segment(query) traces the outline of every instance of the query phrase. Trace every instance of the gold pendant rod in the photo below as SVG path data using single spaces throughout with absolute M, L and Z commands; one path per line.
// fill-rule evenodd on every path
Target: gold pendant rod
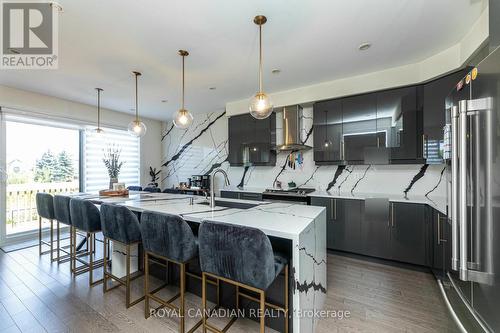
M 142 75 L 140 74 L 142 73 L 134 71 L 133 73 L 135 76 L 135 106 L 136 120 L 137 124 L 139 122 L 138 109 L 138 76 Z

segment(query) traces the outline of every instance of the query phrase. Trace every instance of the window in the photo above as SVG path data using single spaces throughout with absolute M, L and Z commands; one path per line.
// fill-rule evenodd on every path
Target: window
M 10 235 L 33 231 L 38 229 L 38 218 L 35 201 L 36 192 L 45 192 L 53 194 L 68 192 L 74 192 L 79 190 L 79 130 L 45 125 L 13 121 L 5 121 L 6 147 L 6 218 L 6 235 Z
M 119 183 L 124 183 L 128 186 L 140 184 L 140 143 L 139 139 L 131 136 L 125 131 L 109 129 L 104 129 L 104 133 L 98 134 L 92 131 L 82 131 L 82 143 L 83 169 L 82 190 L 85 192 L 96 192 L 109 187 L 110 178 L 103 162 L 103 159 L 105 150 L 112 147 L 120 150 L 120 159 L 123 163 L 118 177 Z

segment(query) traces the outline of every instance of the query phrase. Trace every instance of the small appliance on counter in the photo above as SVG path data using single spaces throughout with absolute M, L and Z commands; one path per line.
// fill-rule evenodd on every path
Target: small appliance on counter
M 191 181 L 190 188 L 193 189 L 202 189 L 202 190 L 211 188 L 210 187 L 210 175 L 192 175 L 190 183 Z

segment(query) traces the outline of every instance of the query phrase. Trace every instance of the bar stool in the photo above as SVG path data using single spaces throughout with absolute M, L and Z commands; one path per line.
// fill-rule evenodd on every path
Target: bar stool
M 136 215 L 126 207 L 110 204 L 103 203 L 100 208 L 101 224 L 104 237 L 103 274 L 103 292 L 105 293 L 120 286 L 126 286 L 126 307 L 128 308 L 143 300 L 144 295 L 130 303 L 130 291 L 131 281 L 143 275 L 138 275 L 132 278 L 130 273 L 131 259 L 131 245 L 138 245 L 141 241 L 141 233 L 139 227 L 139 221 Z M 107 271 L 107 255 L 106 251 L 109 246 L 110 239 L 115 243 L 119 243 L 125 246 L 126 250 L 126 272 L 125 279 L 114 276 L 112 273 Z M 119 283 L 111 288 L 107 288 L 107 279 L 115 280 Z
M 143 188 L 143 191 L 147 192 L 156 193 L 161 193 L 161 189 L 157 187 L 147 187 Z
M 143 190 L 142 187 L 143 186 L 129 186 L 126 188 L 130 191 L 141 191 Z
M 71 234 L 71 227 L 72 229 L 69 204 L 70 204 L 71 197 L 62 195 L 55 195 L 53 199 L 54 207 L 54 216 L 57 223 L 56 229 L 57 239 L 57 262 L 59 263 L 67 261 L 71 259 L 70 252 L 66 251 L 65 248 L 60 246 L 60 223 L 61 223 L 70 227 L 70 236 Z M 62 257 L 59 255 L 62 250 L 66 254 Z
M 75 275 L 78 275 L 89 271 L 89 284 L 91 287 L 104 281 L 101 279 L 93 282 L 93 270 L 102 266 L 103 264 L 103 260 L 94 261 L 94 256 L 96 251 L 95 247 L 96 233 L 101 232 L 101 226 L 100 213 L 97 207 L 90 201 L 73 197 L 70 201 L 70 214 L 73 227 L 70 239 L 70 248 L 72 268 Z M 84 231 L 87 235 L 87 240 L 89 248 L 89 261 L 87 262 L 77 256 L 76 249 L 76 235 L 78 231 Z M 76 268 L 76 261 L 82 263 L 82 266 Z
M 142 213 L 140 227 L 144 251 L 145 275 L 144 279 L 145 297 L 145 319 L 150 316 L 149 300 L 151 299 L 159 303 L 164 307 L 167 307 L 180 312 L 180 332 L 185 333 L 185 291 L 186 269 L 188 261 L 197 257 L 198 253 L 197 241 L 192 230 L 189 226 L 180 216 L 168 214 L 155 213 L 146 211 Z M 152 291 L 149 291 L 149 261 L 157 263 L 157 259 L 176 264 L 179 266 L 180 274 L 180 290 L 178 294 L 166 301 L 155 295 L 163 286 Z M 195 331 L 202 323 L 200 319 L 189 332 Z M 178 307 L 172 304 L 173 300 L 180 298 L 180 306 Z
M 36 195 L 36 202 L 37 212 L 39 216 L 39 255 L 50 253 L 51 261 L 54 261 L 53 252 L 54 252 L 53 243 L 53 230 L 54 210 L 53 196 L 47 193 L 42 192 L 38 192 Z M 42 218 L 46 219 L 50 221 L 50 242 L 47 242 L 42 239 Z M 42 251 L 42 245 L 46 245 L 50 247 L 50 250 Z
M 288 261 L 285 256 L 273 251 L 269 238 L 259 229 L 231 224 L 208 221 L 203 221 L 199 229 L 199 243 L 200 261 L 202 273 L 202 291 L 203 323 L 204 331 L 208 330 L 219 333 L 227 331 L 237 318 L 233 316 L 228 324 L 221 330 L 207 322 L 209 318 L 206 311 L 206 283 L 207 277 L 216 278 L 236 286 L 236 306 L 239 310 L 239 300 L 240 296 L 259 303 L 260 333 L 265 332 L 265 306 L 269 307 L 284 313 L 285 325 L 285 333 L 288 332 L 289 311 L 288 296 L 289 273 L 288 268 Z M 273 304 L 266 301 L 266 291 L 282 271 L 284 271 L 285 284 L 284 293 L 284 306 Z M 241 287 L 260 296 L 254 297 L 246 293 L 240 292 Z

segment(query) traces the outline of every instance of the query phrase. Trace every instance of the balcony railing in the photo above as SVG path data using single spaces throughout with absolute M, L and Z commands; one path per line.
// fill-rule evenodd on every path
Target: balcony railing
M 52 194 L 78 192 L 79 188 L 78 180 L 73 182 L 51 183 L 7 184 L 6 193 L 6 212 L 7 234 L 33 230 L 38 228 L 38 214 L 37 214 L 35 197 L 37 192 L 44 192 Z

